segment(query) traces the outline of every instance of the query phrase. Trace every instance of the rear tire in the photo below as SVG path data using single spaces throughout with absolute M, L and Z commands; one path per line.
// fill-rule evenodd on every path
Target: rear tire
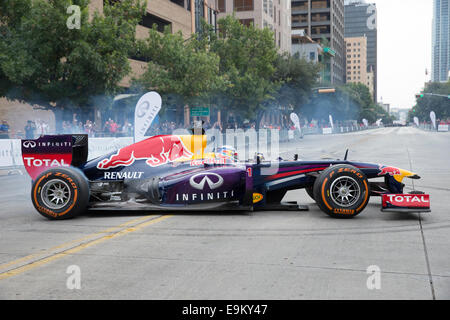
M 353 218 L 362 212 L 368 204 L 370 197 L 370 190 L 368 181 L 364 173 L 357 168 L 349 165 L 337 165 L 329 168 L 322 172 L 320 176 L 316 179 L 314 186 L 314 197 L 320 209 L 331 217 L 338 218 Z
M 43 216 L 52 220 L 60 220 L 72 218 L 86 210 L 89 200 L 89 185 L 87 180 L 83 173 L 78 169 L 70 167 L 68 168 L 57 168 L 48 170 L 39 175 L 33 183 L 31 191 L 31 196 L 33 204 L 37 211 Z

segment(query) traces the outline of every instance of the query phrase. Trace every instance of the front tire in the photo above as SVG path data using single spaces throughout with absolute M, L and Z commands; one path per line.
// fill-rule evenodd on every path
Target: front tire
M 329 168 L 322 172 L 314 184 L 314 197 L 320 209 L 331 217 L 338 218 L 353 218 L 362 212 L 368 204 L 370 197 L 370 190 L 368 181 L 364 173 L 357 168 L 349 165 L 337 165 Z
M 84 175 L 80 170 L 71 167 L 69 168 L 57 168 L 48 170 L 39 175 L 33 183 L 31 191 L 31 196 L 33 204 L 37 211 L 43 216 L 52 220 L 59 220 L 72 218 L 86 210 L 89 200 L 89 185 L 87 180 Z

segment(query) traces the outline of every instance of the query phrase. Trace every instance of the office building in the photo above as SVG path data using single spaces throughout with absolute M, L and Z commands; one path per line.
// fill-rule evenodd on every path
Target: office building
M 293 39 L 292 48 L 292 55 L 298 55 L 299 58 L 303 58 L 310 62 L 317 63 L 321 62 L 321 56 L 323 52 L 323 48 L 319 44 L 313 40 L 307 34 L 306 36 L 305 30 L 292 30 L 292 41 Z
M 346 48 L 346 83 L 361 83 L 367 85 L 367 37 L 354 37 L 352 38 L 345 38 Z
M 433 12 L 432 57 L 432 72 L 431 77 L 433 82 L 446 82 L 449 80 L 450 62 L 450 26 L 449 21 L 450 11 L 449 0 L 433 0 Z
M 366 3 L 362 1 L 346 1 L 345 10 L 345 38 L 362 37 L 367 37 L 367 72 L 373 72 L 373 87 L 369 88 L 373 94 L 374 101 L 377 101 L 377 22 L 376 18 L 377 13 L 377 9 L 375 4 Z
M 344 0 L 292 0 L 291 8 L 292 18 L 292 30 L 302 30 L 316 42 L 321 44 L 324 49 L 324 58 L 322 62 L 325 66 L 326 71 L 322 80 L 324 83 L 337 84 L 341 84 L 345 82 L 345 55 L 344 32 Z M 291 41 L 295 44 L 296 40 L 294 36 Z
M 136 39 L 145 39 L 148 35 L 149 29 L 156 25 L 158 31 L 163 32 L 166 27 L 169 28 L 172 33 L 181 32 L 184 38 L 187 39 L 198 30 L 202 18 L 215 26 L 217 17 L 216 0 L 147 0 L 147 7 L 146 12 L 136 29 Z M 138 77 L 145 73 L 147 66 L 147 61 L 141 61 L 134 57 L 130 57 L 129 62 L 132 71 L 130 75 L 125 77 L 119 84 L 124 87 L 129 87 L 132 77 Z M 91 0 L 89 6 L 90 15 L 96 11 L 103 12 L 103 7 L 104 3 L 111 0 Z
M 217 7 L 219 12 L 218 17 L 219 19 L 227 15 L 234 14 L 243 24 L 248 25 L 252 24 L 258 28 L 270 28 L 274 33 L 274 40 L 280 52 L 290 52 L 291 48 L 291 37 L 290 33 L 291 29 L 291 22 L 290 18 L 291 6 L 290 0 L 217 0 Z
M 375 80 L 375 75 L 373 70 L 370 66 L 369 69 L 367 72 L 367 85 L 371 94 L 371 96 L 374 96 L 375 92 L 374 91 L 375 84 L 374 86 Z

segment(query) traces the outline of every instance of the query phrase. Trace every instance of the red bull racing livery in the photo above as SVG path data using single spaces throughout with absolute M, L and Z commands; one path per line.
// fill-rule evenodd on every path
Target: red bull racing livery
M 382 211 L 421 212 L 430 212 L 430 197 L 420 192 L 404 193 L 404 178 L 421 179 L 416 173 L 394 167 L 346 160 L 314 160 L 308 161 L 290 160 L 264 161 L 262 155 L 257 155 L 253 161 L 238 161 L 237 154 L 226 145 L 226 152 L 205 153 L 207 140 L 205 135 L 163 135 L 151 137 L 103 156 L 88 161 L 88 137 L 84 135 L 59 135 L 55 136 L 43 136 L 35 140 L 22 140 L 22 155 L 25 167 L 33 181 L 31 196 L 33 204 L 40 214 L 50 219 L 65 219 L 73 217 L 87 210 L 136 210 L 159 211 L 238 210 L 242 211 L 265 210 L 300 210 L 308 208 L 294 202 L 286 203 L 282 200 L 289 190 L 305 189 L 322 211 L 332 217 L 341 218 L 352 218 L 361 213 L 368 204 L 370 197 L 382 197 Z

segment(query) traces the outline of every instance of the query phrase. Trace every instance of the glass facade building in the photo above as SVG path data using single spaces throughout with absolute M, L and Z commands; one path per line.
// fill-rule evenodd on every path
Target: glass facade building
M 345 10 L 345 38 L 366 37 L 367 39 L 367 72 L 373 72 L 373 86 L 374 101 L 377 101 L 377 22 L 376 18 L 377 12 L 376 4 L 365 3 L 361 1 L 346 1 Z
M 450 30 L 449 17 L 450 13 L 449 0 L 434 0 L 433 5 L 433 24 L 432 47 L 432 82 L 445 82 L 449 80 L 450 60 Z
M 292 0 L 291 8 L 292 18 L 292 30 L 295 31 L 301 30 L 315 41 L 325 47 L 329 47 L 333 50 L 334 54 L 322 62 L 327 70 L 322 78 L 325 83 L 335 84 L 339 85 L 345 83 L 345 54 L 344 31 L 344 0 Z M 295 36 L 292 40 L 294 47 L 296 44 Z

